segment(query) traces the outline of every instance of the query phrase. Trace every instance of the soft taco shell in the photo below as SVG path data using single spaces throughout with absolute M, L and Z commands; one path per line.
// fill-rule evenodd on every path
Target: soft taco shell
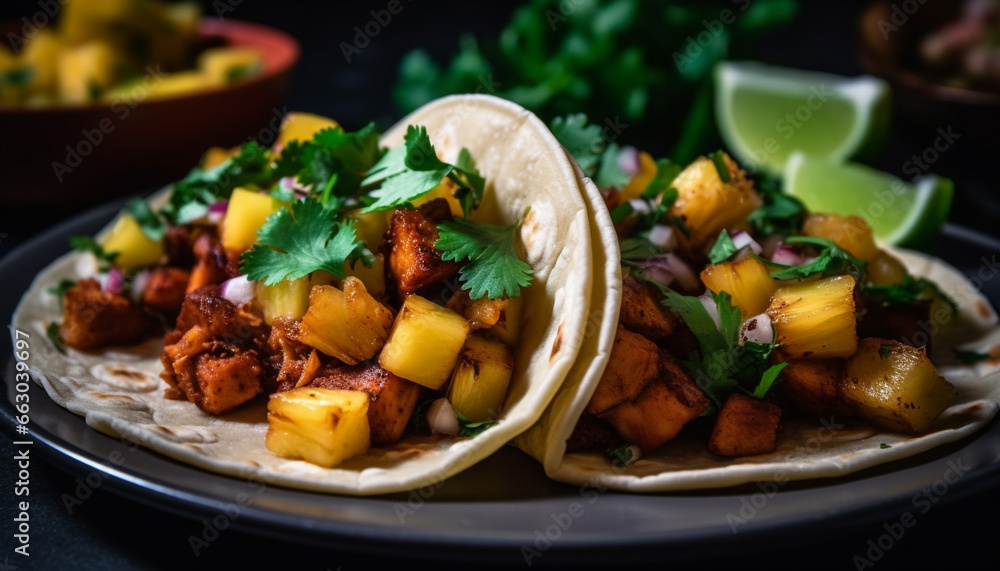
M 531 207 L 520 231 L 527 259 L 534 271 L 534 282 L 525 292 L 522 332 L 515 350 L 515 370 L 500 422 L 474 438 L 409 437 L 394 445 L 374 448 L 331 469 L 278 457 L 265 448 L 266 399 L 259 399 L 219 417 L 208 416 L 192 403 L 165 399 L 159 356 L 163 339 L 91 353 L 68 349 L 65 355 L 52 352 L 52 358 L 29 363 L 32 375 L 56 403 L 84 417 L 90 426 L 109 435 L 128 438 L 174 459 L 215 472 L 306 490 L 362 495 L 398 492 L 438 483 L 490 455 L 534 423 L 554 395 L 576 359 L 583 338 L 591 296 L 592 254 L 588 214 L 572 164 L 539 118 L 509 102 L 491 96 L 454 96 L 435 101 L 409 115 L 385 134 L 381 143 L 389 148 L 401 144 L 408 124 L 424 125 L 438 150 L 449 161 L 465 146 L 487 182 L 484 204 L 475 218 L 506 224 L 514 223 Z M 76 278 L 82 254 L 70 253 L 57 260 L 38 275 L 14 312 L 12 327 L 44 337 L 46 324 L 61 319 L 58 299 L 46 290 L 64 278 Z
M 927 433 L 919 436 L 881 432 L 860 421 L 843 418 L 785 419 L 777 450 L 769 454 L 725 460 L 709 451 L 704 440 L 685 433 L 627 467 L 613 467 L 601 452 L 566 453 L 566 442 L 589 401 L 606 366 L 618 318 L 620 289 L 594 287 L 591 314 L 610 316 L 591 329 L 596 334 L 585 336 L 580 359 L 538 423 L 518 438 L 517 445 L 543 463 L 547 476 L 564 483 L 635 492 L 659 492 L 727 487 L 755 481 L 787 481 L 842 476 L 877 465 L 899 460 L 965 437 L 983 428 L 1000 410 L 1000 364 L 993 360 L 970 366 L 958 363 L 950 349 L 956 345 L 986 353 L 1000 344 L 1000 332 L 997 315 L 985 297 L 956 269 L 936 258 L 921 253 L 889 248 L 891 252 L 902 260 L 913 275 L 931 279 L 959 304 L 959 316 L 935 337 L 935 353 L 931 357 L 939 370 L 958 390 L 954 404 L 941 414 Z M 581 187 L 590 199 L 595 265 L 595 283 L 603 279 L 612 284 L 620 267 L 617 240 L 610 217 L 593 183 L 581 175 Z M 602 242 L 610 255 L 603 255 L 595 250 Z

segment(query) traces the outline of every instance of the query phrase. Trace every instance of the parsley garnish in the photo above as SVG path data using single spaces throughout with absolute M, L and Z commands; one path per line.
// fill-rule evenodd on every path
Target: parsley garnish
M 325 270 L 341 278 L 345 276 L 344 265 L 362 260 L 367 266 L 372 263 L 372 255 L 357 238 L 353 221 L 340 222 L 314 198 L 293 203 L 290 211 L 284 208 L 268 217 L 264 224 L 258 231 L 258 243 L 242 255 L 243 270 L 252 281 L 260 281 L 269 286 L 274 285 L 285 279 L 297 279 L 317 270 Z
M 78 251 L 92 253 L 98 261 L 98 267 L 101 272 L 105 272 L 109 270 L 114 261 L 118 257 L 118 252 L 110 253 L 106 252 L 102 246 L 93 238 L 85 235 L 75 236 L 70 238 L 70 244 L 72 248 Z
M 731 237 L 724 228 L 720 234 L 715 244 L 709 253 L 709 259 L 712 264 L 716 264 L 724 261 L 728 259 L 739 251 L 735 245 Z
M 410 125 L 404 138 L 405 144 L 389 151 L 373 166 L 361 184 L 367 186 L 381 183 L 380 187 L 369 194 L 375 200 L 362 211 L 369 212 L 394 208 L 412 202 L 437 187 L 445 177 L 450 178 L 460 186 L 471 189 L 471 194 L 463 193 L 463 199 L 481 197 L 483 189 L 483 179 L 476 173 L 465 172 L 457 166 L 448 164 L 438 159 L 425 127 L 418 127 Z M 469 163 L 467 155 L 463 162 Z
M 516 297 L 520 292 L 520 288 L 530 285 L 533 272 L 530 266 L 518 257 L 516 247 L 517 232 L 520 222 L 504 227 L 487 224 L 466 219 L 457 219 L 438 224 L 439 237 L 435 244 L 443 260 L 459 261 L 468 260 L 467 264 L 459 270 L 464 289 L 469 290 L 471 299 L 481 299 L 484 295 L 491 299 L 506 297 Z
M 799 243 L 821 248 L 818 255 L 811 263 L 800 266 L 786 266 L 761 259 L 765 264 L 782 269 L 769 274 L 774 278 L 783 280 L 807 277 L 820 272 L 824 277 L 842 274 L 849 266 L 854 268 L 859 274 L 863 274 L 865 263 L 838 246 L 831 240 L 825 238 L 809 236 L 793 236 L 785 239 L 786 243 Z

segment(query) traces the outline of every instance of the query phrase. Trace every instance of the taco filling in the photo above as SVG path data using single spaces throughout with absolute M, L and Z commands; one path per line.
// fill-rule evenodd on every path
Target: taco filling
M 610 463 L 629 464 L 658 449 L 682 433 L 695 435 L 717 458 L 769 454 L 777 449 L 785 417 L 860 418 L 882 431 L 921 435 L 954 400 L 956 391 L 929 360 L 926 323 L 954 324 L 957 306 L 931 281 L 913 277 L 899 259 L 875 243 L 871 228 L 859 217 L 810 213 L 800 201 L 780 192 L 773 181 L 754 181 L 724 151 L 715 152 L 683 166 L 630 148 L 611 146 L 601 154 L 592 153 L 591 134 L 582 115 L 554 122 L 552 129 L 600 190 L 618 238 L 623 278 L 620 314 L 608 362 L 566 444 L 566 452 L 604 451 Z
M 330 120 L 306 114 L 290 114 L 271 149 L 250 142 L 235 150 L 209 150 L 201 166 L 175 185 L 165 203 L 155 208 L 138 198 L 128 204 L 111 230 L 99 240 L 76 237 L 73 245 L 95 254 L 93 275 L 61 284 L 64 319 L 50 330 L 53 339 L 75 349 L 93 351 L 163 334 L 162 378 L 168 385 L 164 398 L 191 401 L 208 415 L 223 415 L 260 396 L 269 395 L 267 448 L 278 455 L 330 467 L 375 445 L 394 443 L 409 433 L 473 436 L 489 427 L 502 412 L 515 364 L 514 344 L 518 340 L 522 289 L 532 284 L 533 270 L 519 255 L 519 225 L 494 225 L 476 219 L 486 184 L 469 152 L 463 148 L 452 162 L 443 161 L 423 126 L 409 125 L 402 145 L 386 151 L 373 125 L 349 133 Z

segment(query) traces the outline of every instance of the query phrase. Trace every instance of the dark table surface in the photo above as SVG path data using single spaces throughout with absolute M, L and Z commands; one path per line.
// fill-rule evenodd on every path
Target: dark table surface
M 305 569 L 348 569 L 380 563 L 413 563 L 393 555 L 390 546 L 376 554 L 318 548 L 232 529 L 196 558 L 182 538 L 189 536 L 197 521 L 120 496 L 110 490 L 95 490 L 93 497 L 70 513 L 62 499 L 78 486 L 79 466 L 36 449 L 31 466 L 31 558 L 14 553 L 15 503 L 28 498 L 17 498 L 13 438 L 0 439 L 0 515 L 4 549 L 0 553 L 0 569 L 136 568 L 225 567 L 249 563 L 257 567 L 276 565 Z M 370 11 L 384 8 L 385 1 L 354 2 L 347 7 L 245 0 L 227 3 L 235 8 L 225 16 L 272 25 L 298 37 L 304 51 L 288 100 L 288 108 L 306 110 L 336 118 L 349 127 L 357 127 L 375 117 L 387 125 L 398 117 L 388 96 L 399 60 L 407 50 L 421 45 L 440 58 L 454 51 L 458 33 L 465 31 L 494 36 L 508 18 L 514 4 L 498 2 L 482 6 L 470 2 L 404 3 L 404 10 L 352 63 L 346 63 L 338 45 L 354 36 L 353 28 L 370 20 Z M 937 506 L 917 523 L 899 544 L 873 565 L 880 569 L 924 569 L 934 567 L 985 567 L 996 552 L 996 514 L 1000 514 L 1000 485 L 1000 481 Z M 863 71 L 856 57 L 854 26 L 862 2 L 808 3 L 795 26 L 765 41 L 760 48 L 765 59 L 777 63 L 852 75 Z M 721 544 L 715 554 L 705 554 L 697 566 L 711 568 L 739 567 L 857 569 L 853 556 L 866 549 L 866 541 L 882 533 L 881 523 L 869 524 L 795 543 L 777 536 L 752 549 Z M 995 160 L 991 149 L 960 141 L 933 169 L 956 180 L 957 194 L 950 221 L 995 238 L 1000 205 L 995 182 L 985 174 L 981 163 Z M 43 231 L 80 213 L 53 205 L 43 210 L 20 211 L 0 208 L 0 257 L 27 245 Z M 897 175 L 910 156 L 933 140 L 932 135 L 897 124 L 878 166 Z M 0 20 L 30 15 L 38 10 L 38 2 L 17 0 L 0 7 Z M 8 276 L 0 276 L 0 295 L 11 300 L 22 293 L 5 286 Z M 670 552 L 651 557 L 650 564 L 671 561 Z M 208 14 L 214 13 L 213 2 L 204 2 Z M 4 424 L 5 435 L 12 435 L 10 425 Z M 135 188 L 136 195 L 153 191 Z

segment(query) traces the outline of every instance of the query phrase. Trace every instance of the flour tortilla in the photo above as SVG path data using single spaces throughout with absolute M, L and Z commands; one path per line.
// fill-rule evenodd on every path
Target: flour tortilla
M 1000 410 L 1000 361 L 987 361 L 971 366 L 958 363 L 950 349 L 956 346 L 985 353 L 1000 345 L 1000 332 L 997 315 L 985 297 L 957 270 L 941 260 L 917 252 L 886 248 L 903 261 L 912 274 L 933 280 L 959 304 L 960 315 L 934 336 L 932 361 L 957 390 L 956 402 L 936 419 L 927 433 L 919 436 L 888 433 L 873 428 L 859 420 L 836 417 L 809 419 L 784 418 L 776 452 L 728 460 L 710 452 L 704 439 L 681 432 L 679 437 L 627 467 L 613 467 L 601 452 L 566 453 L 566 442 L 590 399 L 607 364 L 620 310 L 620 256 L 613 224 L 594 184 L 581 174 L 581 188 L 590 201 L 595 267 L 595 284 L 591 314 L 609 316 L 585 337 L 580 359 L 538 423 L 515 440 L 518 445 L 541 462 L 548 476 L 564 483 L 635 492 L 660 492 L 728 487 L 755 481 L 782 481 L 838 477 L 881 464 L 903 459 L 967 436 L 983 428 Z M 597 251 L 603 244 L 606 254 Z
M 220 417 L 205 414 L 192 403 L 165 399 L 159 356 L 163 339 L 91 353 L 68 349 L 65 355 L 52 352 L 46 359 L 29 361 L 31 374 L 56 403 L 82 416 L 91 427 L 115 437 L 125 437 L 179 461 L 211 471 L 299 489 L 355 495 L 385 494 L 434 485 L 497 451 L 538 419 L 576 360 L 583 339 L 591 297 L 592 256 L 589 217 L 572 163 L 541 120 L 518 106 L 492 96 L 454 96 L 434 101 L 407 117 L 385 134 L 381 143 L 391 148 L 401 144 L 408 124 L 423 125 L 445 160 L 453 161 L 462 147 L 468 148 L 487 184 L 484 203 L 475 218 L 512 225 L 531 207 L 520 230 L 527 261 L 534 270 L 534 282 L 525 291 L 521 337 L 515 349 L 515 369 L 502 415 L 497 424 L 474 438 L 410 437 L 393 446 L 376 447 L 331 469 L 278 457 L 265 448 L 266 399 L 258 399 Z M 64 278 L 77 278 L 84 255 L 71 252 L 54 262 L 38 275 L 15 311 L 11 331 L 24 330 L 44 339 L 46 324 L 62 319 L 57 298 L 46 290 Z

